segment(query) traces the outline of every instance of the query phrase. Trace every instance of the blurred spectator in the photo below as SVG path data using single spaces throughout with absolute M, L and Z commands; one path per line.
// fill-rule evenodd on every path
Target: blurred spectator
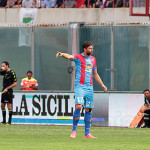
M 124 0 L 123 8 L 124 7 L 129 7 L 129 0 Z
M 140 0 L 139 3 L 140 8 L 141 7 L 145 7 L 146 3 L 146 1 Z
M 117 0 L 116 3 L 116 7 L 123 7 L 123 0 Z
M 85 0 L 85 2 L 83 8 L 88 8 L 89 7 L 89 8 L 95 8 L 95 3 L 96 3 L 96 0 L 91 0 L 88 2 L 88 0 Z M 90 3 L 88 4 L 88 3 Z M 88 6 L 89 5 L 89 6 Z
M 43 3 L 43 8 L 55 8 L 55 0 L 45 0 Z
M 44 0 L 36 0 L 36 4 L 37 8 L 43 8 L 44 6 Z
M 77 3 L 76 0 L 65 0 L 65 8 L 76 8 L 77 7 Z
M 146 3 L 146 0 L 140 0 L 136 1 L 138 0 L 133 0 L 133 6 L 136 7 L 145 7 Z
M 99 0 L 97 0 L 95 4 L 95 8 L 101 8 L 101 7 L 103 4 L 103 2 Z
M 85 3 L 85 0 L 76 0 L 77 2 L 77 8 L 83 8 Z
M 88 7 L 92 8 L 96 8 L 95 7 L 96 0 L 90 0 L 90 6 Z
M 83 8 L 88 8 L 88 0 L 85 0 L 85 3 L 83 4 Z
M 22 7 L 22 0 L 19 0 L 15 1 L 15 3 L 13 7 L 14 8 L 18 8 Z
M 113 0 L 106 0 L 105 7 L 106 8 L 112 8 L 113 6 Z
M 88 0 L 65 0 L 65 3 L 63 7 L 63 0 L 0 0 L 0 7 L 11 8 L 18 8 L 22 7 L 27 8 L 64 8 L 62 7 L 69 8 L 101 8 L 105 7 L 106 8 L 112 8 L 114 2 L 114 7 L 129 7 L 129 0 L 89 0 L 89 3 Z M 145 7 L 145 3 L 141 0 L 140 2 L 139 0 L 139 7 Z
M 38 90 L 38 85 L 37 80 L 32 77 L 32 71 L 28 71 L 27 73 L 27 77 L 22 79 L 20 87 L 21 90 L 27 91 L 31 91 Z
M 0 7 L 4 7 L 3 8 L 7 6 L 7 0 L 0 0 Z
M 55 8 L 63 8 L 63 0 L 56 0 L 56 3 Z
M 38 1 L 37 0 L 33 0 L 32 4 L 32 8 L 39 8 L 37 4 Z
M 22 3 L 22 7 L 27 8 L 32 8 L 33 6 L 32 2 L 33 4 L 33 0 L 23 0 Z
M 7 6 L 5 7 L 9 8 L 13 8 L 15 4 L 15 1 L 13 0 L 8 0 L 7 2 Z

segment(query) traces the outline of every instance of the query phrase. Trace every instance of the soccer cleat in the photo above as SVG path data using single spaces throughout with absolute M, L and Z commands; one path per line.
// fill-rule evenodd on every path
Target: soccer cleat
M 84 134 L 84 138 L 97 138 L 95 137 L 94 137 L 90 132 L 86 137 Z
M 6 124 L 6 122 L 1 122 L 1 125 Z
M 76 131 L 72 131 L 70 138 L 76 138 Z
M 7 122 L 7 125 L 11 125 L 11 123 L 9 122 Z

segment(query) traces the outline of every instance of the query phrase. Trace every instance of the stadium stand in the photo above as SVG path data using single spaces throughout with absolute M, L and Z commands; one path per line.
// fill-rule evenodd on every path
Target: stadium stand
M 18 8 L 22 7 L 27 8 L 107 8 L 124 7 L 129 7 L 129 1 L 127 0 L 56 0 L 58 1 L 52 0 L 19 0 L 0 0 L 0 7 L 5 8 Z M 141 1 L 140 5 L 144 4 Z

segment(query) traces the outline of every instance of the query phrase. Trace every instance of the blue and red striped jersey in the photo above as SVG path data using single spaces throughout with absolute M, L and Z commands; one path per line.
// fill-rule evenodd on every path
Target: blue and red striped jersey
M 97 69 L 96 62 L 96 61 L 95 57 L 91 56 L 90 57 L 86 57 L 83 53 L 79 54 L 74 55 L 74 60 L 75 64 L 76 74 L 75 85 L 80 85 L 78 84 L 85 85 L 91 85 L 92 87 L 93 83 L 93 71 Z

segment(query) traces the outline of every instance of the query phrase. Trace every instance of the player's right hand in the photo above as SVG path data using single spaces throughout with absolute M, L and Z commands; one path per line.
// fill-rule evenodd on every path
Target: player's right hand
M 7 90 L 9 89 L 5 88 L 2 93 L 5 93 L 9 91 Z
M 56 56 L 57 59 L 59 55 L 60 57 L 61 52 L 57 51 Z
M 105 85 L 103 87 L 105 93 L 107 91 L 107 87 Z

